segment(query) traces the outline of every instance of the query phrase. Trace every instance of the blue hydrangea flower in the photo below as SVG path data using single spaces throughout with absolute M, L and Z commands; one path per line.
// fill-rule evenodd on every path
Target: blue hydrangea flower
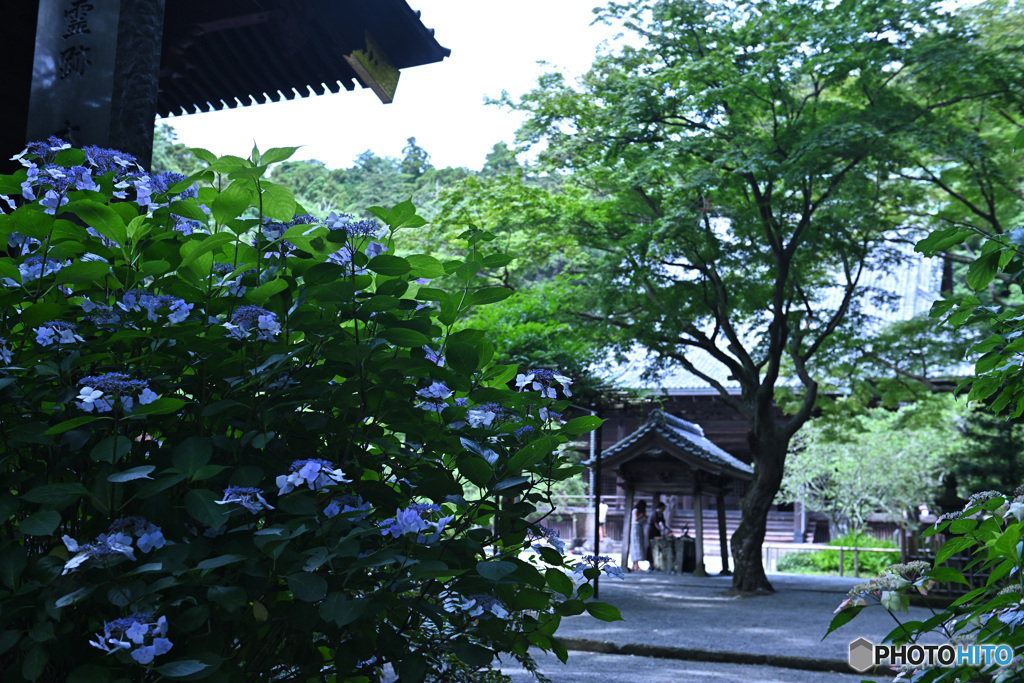
M 130 651 L 132 658 L 140 664 L 149 664 L 156 657 L 167 653 L 174 645 L 166 638 L 168 627 L 166 618 L 161 616 L 155 622 L 150 614 L 134 614 L 128 617 L 105 623 L 103 633 L 96 635 L 94 640 L 90 640 L 90 644 L 108 653 L 124 650 Z
M 5 364 L 10 365 L 12 362 L 12 353 L 7 341 L 6 338 L 0 337 L 0 360 Z
M 437 504 L 415 503 L 404 509 L 397 509 L 395 517 L 384 520 L 378 524 L 383 535 L 389 535 L 398 538 L 408 533 L 417 533 L 417 542 L 433 543 L 438 539 L 446 526 L 452 520 L 454 516 L 445 516 L 436 521 L 428 520 L 429 516 L 441 510 Z M 434 533 L 427 537 L 420 533 L 433 528 Z
M 244 487 L 232 486 L 224 489 L 222 500 L 213 501 L 218 504 L 238 503 L 246 509 L 254 514 L 260 512 L 263 508 L 276 509 L 265 500 L 262 494 L 261 489 L 253 487 Z
M 455 594 L 447 594 L 443 602 L 443 608 L 450 613 L 462 612 L 471 618 L 477 619 L 489 613 L 499 618 L 505 619 L 509 617 L 509 613 L 498 599 L 492 595 L 482 594 L 477 594 L 466 596 L 462 596 Z
M 585 570 L 589 568 L 596 568 L 601 570 L 605 573 L 614 578 L 626 578 L 621 568 L 615 563 L 610 556 L 583 555 L 580 562 L 573 567 L 574 574 L 582 575 Z
M 207 226 L 197 220 L 191 219 L 185 219 L 175 215 L 173 217 L 174 221 L 173 230 L 180 232 L 184 235 L 188 236 L 194 233 L 209 233 Z
M 85 297 L 80 305 L 86 314 L 82 319 L 98 326 L 112 326 L 117 325 L 120 321 L 120 315 L 111 307 L 105 304 L 96 303 Z
M 74 344 L 77 342 L 84 342 L 83 338 L 77 334 L 77 328 L 73 324 L 61 321 L 51 321 L 34 329 L 36 336 L 36 342 L 44 347 L 48 347 L 52 345 L 63 345 Z
M 150 295 L 140 298 L 139 305 L 147 311 L 147 318 L 153 322 L 158 322 L 159 318 L 158 313 L 161 309 L 167 309 L 167 318 L 170 323 L 175 324 L 182 322 L 187 318 L 193 306 L 182 299 L 168 295 L 154 296 Z
M 435 351 L 428 346 L 423 346 L 423 351 L 424 349 L 426 355 L 426 359 L 431 362 L 440 367 L 444 365 L 444 356 Z
M 89 560 L 94 560 L 103 565 L 108 564 L 119 557 L 126 557 L 131 560 L 135 559 L 130 537 L 123 534 L 102 534 L 94 543 L 79 545 L 75 539 L 65 534 L 62 539 L 69 552 L 76 553 L 65 563 L 62 573 L 64 575 L 72 571 Z
M 130 516 L 128 517 L 120 518 L 111 523 L 108 534 L 123 534 L 127 531 L 138 538 L 136 544 L 142 552 L 147 553 L 156 548 L 162 548 L 167 540 L 163 536 L 161 528 L 151 523 L 139 516 Z M 127 542 L 131 543 L 131 536 L 126 536 Z
M 249 305 L 240 307 L 233 312 L 229 321 L 222 324 L 228 331 L 229 336 L 239 340 L 247 340 L 252 332 L 256 332 L 256 340 L 263 340 L 272 341 L 281 329 L 276 314 L 256 306 Z
M 423 410 L 439 412 L 445 407 L 446 401 L 454 392 L 446 387 L 443 383 L 434 381 L 431 385 L 416 392 L 425 401 L 418 406 Z
M 144 171 L 133 155 L 112 149 L 95 146 L 84 146 L 82 149 L 86 156 L 86 161 L 95 171 L 99 175 L 114 174 L 115 183 L 121 182 L 144 175 Z
M 70 260 L 58 260 L 50 258 L 45 259 L 40 256 L 33 256 L 26 259 L 19 267 L 22 284 L 26 284 L 31 281 L 59 272 L 62 268 L 66 267 L 70 264 Z
M 172 185 L 185 180 L 186 176 L 173 172 L 162 172 L 151 175 L 141 175 L 135 178 L 133 183 L 136 189 L 137 197 L 136 203 L 143 209 L 154 210 L 163 206 L 167 206 L 170 202 L 158 202 L 153 200 L 153 194 L 166 195 Z M 180 199 L 198 196 L 198 189 L 193 186 L 169 199 Z
M 553 385 L 559 383 L 566 397 L 571 397 L 572 393 L 569 388 L 572 382 L 569 378 L 546 369 L 531 369 L 526 373 L 518 374 L 516 380 L 517 387 L 522 392 L 529 383 L 533 390 L 541 392 L 543 396 L 553 399 L 557 397 Z
M 18 154 L 10 158 L 13 161 L 17 161 L 23 166 L 30 168 L 35 165 L 34 162 L 26 157 L 30 155 L 35 156 L 45 164 L 51 163 L 54 159 L 57 153 L 65 149 L 69 149 L 71 145 L 62 139 L 55 136 L 51 136 L 45 141 L 37 141 L 31 142 Z
M 560 533 L 556 530 L 540 524 L 534 523 L 535 530 L 530 532 L 534 540 L 543 541 L 547 542 L 560 554 L 564 553 L 565 543 L 560 537 Z M 532 547 L 535 549 L 540 549 L 535 543 Z
M 88 413 L 95 409 L 99 412 L 108 412 L 112 409 L 115 402 L 119 400 L 125 412 L 130 412 L 137 397 L 140 405 L 148 405 L 160 397 L 148 387 L 148 382 L 141 380 L 130 380 L 126 374 L 113 372 L 102 375 L 85 377 L 79 383 L 82 388 L 78 397 L 77 406 Z
M 341 495 L 333 498 L 324 511 L 325 516 L 332 518 L 340 514 L 357 513 L 352 515 L 352 519 L 357 521 L 364 519 L 373 508 L 371 504 L 364 501 L 361 497 L 354 495 Z
M 288 475 L 281 475 L 276 478 L 276 483 L 279 487 L 279 496 L 291 492 L 297 486 L 305 483 L 310 490 L 318 490 L 334 484 L 350 483 L 351 479 L 346 479 L 342 470 L 329 461 L 321 459 L 301 459 L 293 462 Z

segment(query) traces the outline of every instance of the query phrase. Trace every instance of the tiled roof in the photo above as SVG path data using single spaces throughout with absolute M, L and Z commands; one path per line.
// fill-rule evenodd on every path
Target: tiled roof
M 928 311 L 934 301 L 938 299 L 940 265 L 937 259 L 929 259 L 915 253 L 908 253 L 906 262 L 891 273 L 879 271 L 867 271 L 860 281 L 866 295 L 862 300 L 862 311 L 874 325 L 880 327 L 893 322 L 906 320 Z M 662 370 L 651 370 L 653 358 L 646 349 L 636 346 L 627 353 L 623 362 L 611 360 L 594 369 L 610 384 L 626 388 L 681 394 L 718 394 L 717 390 L 704 380 L 679 366 L 668 363 Z M 730 377 L 728 369 L 707 352 L 699 349 L 692 349 L 687 352 L 687 357 L 697 370 L 713 378 L 732 393 L 740 393 L 740 384 Z M 834 310 L 841 303 L 842 289 L 838 287 L 824 292 L 820 306 L 824 310 Z M 890 293 L 892 301 L 888 304 L 873 302 L 871 294 Z M 800 384 L 794 379 L 792 384 Z
M 711 469 L 747 479 L 754 475 L 751 466 L 741 461 L 720 448 L 704 436 L 702 428 L 698 425 L 668 414 L 660 410 L 655 410 L 650 413 L 646 422 L 638 429 L 601 453 L 600 458 L 606 460 L 625 453 L 636 446 L 646 437 L 654 435 L 687 452 L 710 465 Z M 584 464 L 594 464 L 592 459 Z
M 393 68 L 400 69 L 441 61 L 451 53 L 449 49 L 442 47 L 405 0 L 166 0 L 157 110 L 159 116 L 228 108 L 285 99 L 354 89 L 357 84 L 379 90 L 357 73 L 350 60 L 355 51 L 364 51 L 375 64 L 378 51 Z M 371 76 L 393 81 L 398 73 L 370 66 Z

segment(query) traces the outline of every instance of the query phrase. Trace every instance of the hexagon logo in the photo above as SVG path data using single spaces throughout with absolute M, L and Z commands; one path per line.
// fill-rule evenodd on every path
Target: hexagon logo
M 848 662 L 851 668 L 858 672 L 862 673 L 872 668 L 875 664 L 873 655 L 874 647 L 872 643 L 866 639 L 862 637 L 850 643 Z

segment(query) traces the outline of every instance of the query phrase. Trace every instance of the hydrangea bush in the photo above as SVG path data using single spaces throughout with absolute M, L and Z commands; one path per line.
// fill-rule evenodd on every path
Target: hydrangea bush
M 944 534 L 947 538 L 932 562 L 916 561 L 888 566 L 879 577 L 855 586 L 836 609 L 829 633 L 852 620 L 865 608 L 886 609 L 899 625 L 884 638 L 886 643 L 901 645 L 919 642 L 948 642 L 959 645 L 1009 645 L 1015 654 L 1009 665 L 1001 666 L 995 662 L 926 667 L 901 666 L 895 680 L 918 682 L 947 681 L 991 681 L 997 683 L 1020 679 L 1024 670 L 1024 564 L 1024 489 L 1023 485 L 1010 495 L 989 491 L 972 496 L 962 511 L 944 514 L 924 535 Z M 912 593 L 927 596 L 937 583 L 958 583 L 972 588 L 943 609 L 933 609 L 929 619 L 900 622 L 900 612 L 907 613 Z M 949 565 L 951 558 L 963 554 L 969 557 L 967 566 L 984 579 L 984 585 L 971 585 L 961 570 Z
M 287 159 L 295 149 L 254 150 L 249 159 L 194 150 L 208 167 L 191 177 L 145 174 L 129 155 L 98 148 L 75 149 L 55 139 L 31 145 L 18 157 L 25 169 L 0 179 L 0 226 L 8 249 L 0 258 L 0 522 L 0 667 L 4 681 L 112 682 L 174 679 L 219 681 L 376 681 L 392 666 L 401 680 L 499 680 L 490 666 L 496 656 L 511 655 L 530 668 L 529 645 L 567 655 L 553 636 L 561 617 L 587 612 L 603 620 L 620 618 L 615 608 L 589 600 L 604 557 L 569 563 L 549 530 L 525 520 L 550 496 L 550 483 L 579 474 L 562 449 L 598 423 L 589 416 L 563 422 L 570 381 L 546 369 L 524 372 L 493 362 L 493 348 L 481 331 L 456 327 L 466 309 L 502 300 L 509 291 L 479 284 L 477 273 L 509 261 L 505 254 L 486 254 L 487 232 L 466 233 L 471 250 L 464 260 L 443 263 L 427 255 L 397 255 L 401 231 L 424 225 L 410 204 L 370 209 L 378 220 L 307 216 L 287 189 L 263 179 L 268 165 Z M 443 289 L 430 283 L 445 276 L 458 287 Z

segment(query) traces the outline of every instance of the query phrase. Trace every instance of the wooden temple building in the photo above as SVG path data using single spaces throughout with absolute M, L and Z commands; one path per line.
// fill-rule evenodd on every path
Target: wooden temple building
M 654 409 L 639 428 L 585 464 L 596 470 L 599 464 L 603 473 L 612 475 L 625 492 L 622 555 L 622 568 L 627 569 L 630 554 L 629 513 L 639 492 L 651 495 L 655 504 L 662 501 L 663 496 L 689 496 L 692 501 L 693 526 L 696 542 L 696 574 L 704 573 L 704 551 L 705 531 L 703 513 L 705 496 L 716 500 L 718 537 L 724 572 L 728 572 L 727 523 L 725 513 L 725 496 L 738 484 L 749 482 L 754 475 L 751 467 L 723 450 L 708 439 L 699 425 Z
M 25 0 L 5 4 L 5 20 L 0 23 L 0 41 L 5 47 L 5 107 L 7 124 L 0 131 L 0 172 L 10 172 L 16 166 L 7 160 L 28 142 L 57 135 L 74 144 L 113 147 L 134 154 L 145 167 L 150 165 L 155 116 L 229 108 L 363 87 L 371 89 L 385 104 L 393 100 L 402 69 L 440 61 L 449 55 L 405 0 Z

